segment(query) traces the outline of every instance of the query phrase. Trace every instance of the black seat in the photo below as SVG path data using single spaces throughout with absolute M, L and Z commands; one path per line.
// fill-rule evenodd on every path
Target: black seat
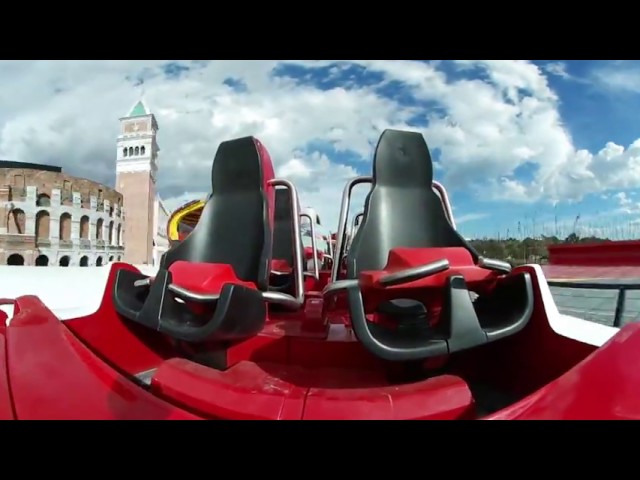
M 448 247 L 462 247 L 468 250 L 475 262 L 480 258 L 478 254 L 452 226 L 447 218 L 441 201 L 433 189 L 433 169 L 429 150 L 423 136 L 419 133 L 393 130 L 386 130 L 381 136 L 375 153 L 372 188 L 365 201 L 364 215 L 352 241 L 347 258 L 347 278 L 356 278 L 361 271 L 384 269 L 389 251 L 396 247 L 421 248 Z
M 419 133 L 386 129 L 380 137 L 374 157 L 372 187 L 365 201 L 364 216 L 354 237 L 346 258 L 348 279 L 356 279 L 362 271 L 384 270 L 390 250 L 401 247 L 426 249 L 433 248 L 461 247 L 467 250 L 478 268 L 508 273 L 509 267 L 498 261 L 485 261 L 478 254 L 453 227 L 447 218 L 441 200 L 433 190 L 433 169 L 429 150 L 423 136 Z M 357 337 L 370 350 L 377 355 L 390 360 L 414 360 L 453 352 L 512 334 L 522 329 L 531 316 L 533 301 L 531 281 L 528 273 L 519 273 L 502 282 L 495 290 L 496 297 L 500 295 L 499 304 L 488 302 L 496 308 L 487 308 L 487 299 L 479 303 L 487 318 L 479 318 L 472 302 L 463 275 L 450 275 L 442 286 L 445 292 L 439 330 L 424 330 L 403 335 L 400 329 L 393 331 L 366 320 L 362 293 L 356 282 L 347 280 L 344 284 L 348 292 L 352 324 Z M 377 305 L 378 313 L 395 316 L 399 321 L 427 315 L 425 309 L 416 300 Z M 441 266 L 423 277 L 443 271 Z
M 160 268 L 168 269 L 173 262 L 180 260 L 192 262 L 231 264 L 239 279 L 254 282 L 262 291 L 267 289 L 269 272 L 267 261 L 271 255 L 271 227 L 269 217 L 269 205 L 264 186 L 264 163 L 271 160 L 261 158 L 252 136 L 225 142 L 220 144 L 213 163 L 211 178 L 213 192 L 204 207 L 200 218 L 195 228 L 185 240 L 165 253 L 161 260 Z
M 274 218 L 273 241 L 272 258 L 286 261 L 291 266 L 293 266 L 294 256 L 293 240 L 294 238 L 291 202 L 292 202 L 290 191 L 287 189 L 276 189 L 275 198 Z
M 290 293 L 293 291 L 294 284 L 293 279 L 295 258 L 293 245 L 294 237 L 291 198 L 290 190 L 282 188 L 275 191 L 275 198 L 273 240 L 272 256 L 273 262 L 278 264 L 273 266 L 270 279 L 270 287 L 272 290 Z M 287 267 L 286 271 L 282 267 Z
M 117 275 L 113 298 L 117 311 L 125 317 L 180 339 L 189 341 L 226 340 L 254 335 L 262 328 L 267 308 L 260 292 L 268 289 L 272 231 L 270 217 L 271 206 L 267 193 L 267 184 L 273 177 L 273 167 L 268 156 L 255 138 L 245 137 L 221 143 L 214 159 L 211 176 L 212 192 L 192 233 L 184 240 L 163 255 L 158 273 L 148 287 L 143 287 L 145 276 L 128 270 L 120 270 Z M 190 285 L 211 283 L 210 273 L 217 268 L 214 264 L 225 264 L 231 266 L 238 281 L 254 283 L 256 290 L 245 284 L 226 283 L 219 292 L 190 294 L 179 284 L 186 280 Z M 195 268 L 182 278 L 173 278 L 172 268 L 178 261 L 210 265 L 211 269 Z M 187 302 L 200 303 L 207 307 L 204 313 L 196 314 L 183 303 L 173 301 L 176 296 Z

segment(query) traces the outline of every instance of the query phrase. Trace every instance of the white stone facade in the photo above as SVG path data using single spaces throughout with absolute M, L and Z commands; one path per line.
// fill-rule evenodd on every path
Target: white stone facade
M 24 197 L 12 194 L 9 201 L 4 202 L 8 217 L 5 225 L 0 224 L 0 239 L 4 245 L 5 265 L 11 256 L 20 255 L 26 265 L 98 266 L 121 259 L 124 251 L 121 234 L 124 223 L 123 213 L 117 204 L 112 205 L 109 200 L 99 200 L 97 196 L 90 196 L 88 204 L 83 209 L 81 192 L 70 192 L 71 202 L 61 200 L 61 191 L 58 187 L 51 189 L 51 195 L 39 194 L 36 186 L 26 185 Z

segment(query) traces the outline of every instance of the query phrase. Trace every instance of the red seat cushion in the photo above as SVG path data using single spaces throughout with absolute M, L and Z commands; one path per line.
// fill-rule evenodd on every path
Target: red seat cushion
M 219 294 L 224 285 L 230 283 L 256 289 L 256 285 L 252 282 L 248 282 L 238 279 L 232 266 L 227 264 L 195 263 L 196 262 L 179 261 L 172 263 L 168 270 L 172 277 L 172 283 L 176 285 L 196 293 L 205 294 Z
M 287 260 L 279 259 L 273 259 L 271 262 L 271 266 L 270 268 L 271 272 L 275 272 L 281 274 L 288 274 L 292 273 L 292 268 Z
M 454 275 L 462 275 L 469 284 L 481 282 L 493 277 L 498 277 L 497 273 L 476 266 L 470 253 L 467 249 L 459 247 L 448 247 L 444 248 L 398 248 L 392 249 L 389 253 L 387 264 L 383 270 L 375 271 L 362 271 L 359 278 L 361 287 L 384 288 L 379 283 L 380 278 L 389 274 L 404 270 L 421 266 L 443 259 L 448 259 L 450 266 L 449 270 L 418 280 L 409 283 L 386 288 L 398 288 L 398 289 L 437 286 L 443 285 L 447 277 Z
M 312 247 L 305 247 L 304 250 L 304 256 L 306 260 L 309 260 L 313 258 L 313 252 Z M 316 255 L 319 261 L 322 261 L 324 258 L 324 254 L 325 253 L 320 250 L 316 250 Z

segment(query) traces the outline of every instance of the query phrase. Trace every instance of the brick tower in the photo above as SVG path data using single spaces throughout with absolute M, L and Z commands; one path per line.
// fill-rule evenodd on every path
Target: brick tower
M 157 132 L 159 128 L 155 117 L 146 106 L 145 102 L 141 98 L 133 107 L 126 116 L 120 119 L 120 133 L 117 140 L 116 188 L 123 196 L 123 205 L 125 217 L 123 237 L 125 250 L 123 261 L 134 264 L 153 264 L 154 222 L 154 213 L 156 198 L 157 159 L 159 148 L 156 140 Z

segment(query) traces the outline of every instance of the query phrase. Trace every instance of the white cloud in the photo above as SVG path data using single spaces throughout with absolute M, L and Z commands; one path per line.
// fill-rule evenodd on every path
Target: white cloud
M 634 93 L 640 93 L 640 68 L 634 63 L 628 64 L 624 61 L 614 61 L 601 68 L 595 69 L 592 76 L 594 81 L 600 86 L 605 87 L 611 90 Z
M 448 77 L 440 62 L 424 63 L 408 61 L 366 60 L 350 62 L 287 61 L 302 67 L 330 66 L 327 80 L 339 78 L 354 63 L 381 77 L 380 85 L 359 86 L 354 75 L 328 91 L 296 79 L 273 76 L 281 61 L 230 61 L 200 62 L 177 79 L 165 78 L 162 61 L 82 61 L 0 62 L 0 141 L 0 158 L 59 164 L 71 173 L 113 183 L 118 120 L 139 95 L 132 85 L 135 78 L 144 78 L 147 101 L 160 123 L 159 141 L 161 149 L 159 187 L 169 207 L 191 198 L 201 198 L 207 191 L 210 165 L 219 141 L 252 134 L 263 140 L 272 155 L 277 172 L 298 184 L 303 205 L 314 205 L 328 227 L 335 230 L 341 194 L 347 178 L 356 175 L 355 167 L 369 170 L 372 149 L 381 131 L 389 126 L 423 131 L 430 146 L 440 150 L 439 172 L 450 189 L 472 187 L 484 199 L 507 199 L 515 201 L 578 199 L 587 193 L 636 187 L 640 181 L 640 142 L 626 148 L 610 143 L 597 153 L 577 151 L 558 111 L 558 98 L 549 86 L 543 70 L 527 61 L 456 61 L 454 66 L 469 78 Z M 374 87 L 402 85 L 402 96 L 411 96 L 423 106 L 408 106 L 401 96 L 383 97 Z M 349 165 L 340 163 L 341 157 L 330 158 L 317 146 L 325 143 L 350 156 Z M 530 177 L 523 179 L 515 175 L 517 169 L 533 165 Z M 546 72 L 562 76 L 560 65 L 546 64 Z M 429 126 L 412 123 L 415 115 L 427 115 Z M 230 77 L 247 88 L 234 89 L 223 82 Z M 362 193 L 353 200 L 361 206 Z
M 640 213 L 640 203 L 632 198 L 631 199 L 631 195 L 623 191 L 617 193 L 613 195 L 613 199 L 618 203 L 618 207 L 613 210 L 610 215 L 620 214 L 627 215 L 631 215 L 637 217 Z M 631 221 L 637 221 L 636 219 Z
M 455 216 L 455 221 L 456 225 L 460 225 L 465 223 L 468 222 L 482 219 L 486 218 L 490 215 L 486 213 L 469 213 L 467 214 L 460 215 L 456 217 Z
M 543 68 L 547 73 L 566 79 L 572 78 L 570 74 L 568 73 L 567 69 L 567 65 L 563 62 L 550 62 L 545 64 Z

